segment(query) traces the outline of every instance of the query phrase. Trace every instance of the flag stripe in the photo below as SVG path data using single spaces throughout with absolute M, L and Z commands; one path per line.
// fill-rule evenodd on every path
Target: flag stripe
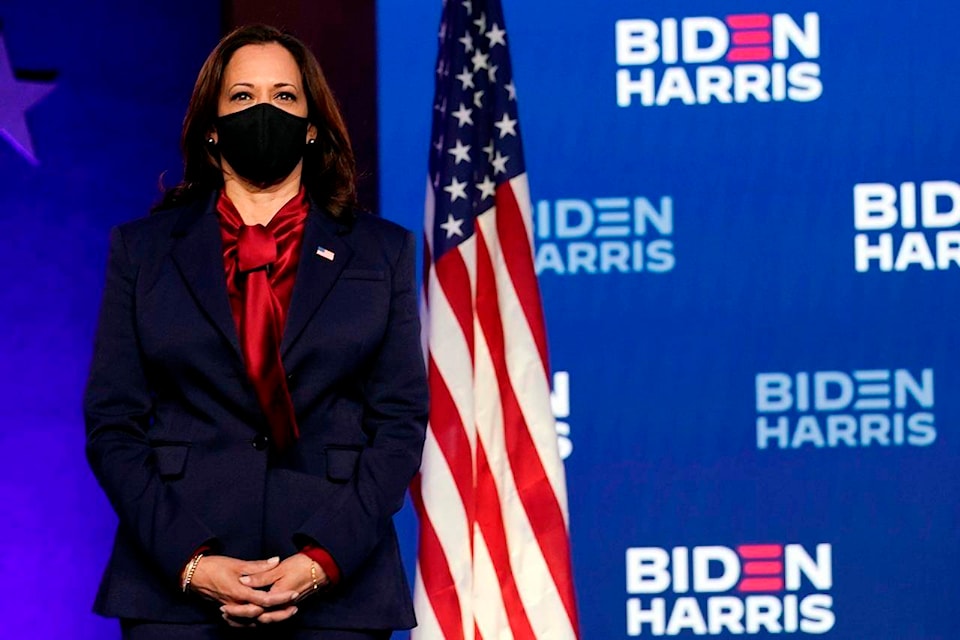
M 510 184 L 509 183 L 496 189 L 497 235 L 511 280 L 519 294 L 519 299 L 530 330 L 533 334 L 543 368 L 545 378 L 549 378 L 549 367 L 546 342 L 545 326 L 529 237 L 521 210 Z
M 503 604 L 513 636 L 518 640 L 535 640 L 535 636 L 527 615 L 524 609 L 510 563 L 506 534 L 500 508 L 501 501 L 496 488 L 482 442 L 478 442 L 477 451 L 477 475 L 478 481 L 477 504 L 477 519 L 495 570 Z
M 423 637 L 436 638 L 443 638 L 444 635 L 430 602 L 415 597 L 414 604 L 418 631 Z M 415 593 L 423 593 L 427 590 L 423 583 L 421 567 L 418 559 L 415 573 L 414 584 Z
M 565 520 L 530 435 L 507 371 L 503 326 L 498 306 L 497 289 L 493 267 L 482 231 L 477 232 L 477 316 L 493 359 L 504 418 L 506 448 L 522 503 L 556 584 L 572 584 L 569 568 L 569 554 Z M 572 589 L 562 589 L 560 593 L 568 617 L 572 625 L 576 628 L 576 615 Z
M 425 463 L 422 467 L 420 482 L 417 486 L 419 498 L 422 502 L 421 516 L 429 521 L 440 550 L 445 558 L 460 606 L 461 625 L 466 635 L 472 627 L 472 606 L 473 574 L 470 560 L 472 552 L 470 532 L 472 528 L 468 521 L 464 507 L 459 501 L 457 491 L 451 472 L 438 448 L 432 432 L 428 431 L 424 446 L 424 457 Z
M 482 636 L 506 640 L 514 640 L 509 615 L 505 607 L 492 558 L 484 539 L 478 530 L 476 535 L 474 565 L 475 584 L 474 597 L 476 603 L 475 614 L 475 621 Z
M 471 279 L 467 265 L 463 258 L 461 251 L 457 250 L 448 253 L 435 263 L 435 280 L 442 289 L 451 309 L 459 324 L 470 352 L 471 362 L 474 354 L 474 329 Z
M 461 464 L 472 472 L 473 465 L 472 448 L 475 440 L 474 417 L 474 398 L 473 365 L 472 338 L 474 331 L 472 312 L 461 322 L 439 284 L 435 278 L 428 287 L 433 290 L 433 303 L 429 310 L 431 320 L 430 325 L 428 362 L 434 362 L 436 379 L 443 382 L 443 389 L 433 389 L 434 382 L 431 378 L 431 393 L 449 394 L 458 417 L 455 422 L 432 420 L 432 430 L 442 439 L 455 436 L 445 435 L 448 430 L 459 430 L 465 433 L 471 448 L 459 448 L 462 459 L 450 460 L 450 464 Z M 469 274 L 469 269 L 451 271 L 462 280 L 447 285 L 469 290 L 472 285 L 463 280 L 464 274 Z M 472 300 L 462 300 L 458 303 L 472 305 Z M 469 328 L 463 328 L 463 322 L 469 321 Z M 469 334 L 471 343 L 466 342 Z M 466 265 L 466 261 L 462 259 L 461 264 Z
M 419 558 L 420 573 L 425 588 L 430 595 L 431 606 L 445 639 L 450 640 L 463 640 L 464 636 L 462 627 L 460 603 L 445 555 L 430 521 L 425 515 L 424 506 L 420 496 L 420 486 L 421 479 L 419 475 L 413 481 L 412 493 L 416 509 L 420 517 L 420 528 L 419 543 L 421 551 Z
M 472 464 L 472 448 L 459 413 L 443 377 L 439 375 L 434 357 L 429 357 L 429 374 L 434 382 L 431 387 L 430 425 L 442 425 L 442 428 L 433 428 L 432 433 L 451 473 L 462 503 L 465 507 L 467 524 L 473 523 L 474 483 Z

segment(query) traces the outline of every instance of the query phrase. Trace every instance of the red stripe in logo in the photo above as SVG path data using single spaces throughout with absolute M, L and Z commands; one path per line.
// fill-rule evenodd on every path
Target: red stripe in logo
M 732 44 L 737 46 L 752 45 L 769 45 L 772 40 L 772 34 L 768 31 L 734 31 L 731 36 L 731 40 Z
M 763 29 L 770 28 L 771 24 L 771 16 L 768 14 L 740 14 L 736 15 L 728 15 L 725 20 L 726 24 L 732 29 Z
M 782 575 L 783 571 L 783 563 L 778 561 L 749 561 L 743 564 L 743 574 L 748 576 Z
M 737 47 L 730 49 L 726 57 L 727 62 L 769 61 L 772 57 L 772 52 L 770 47 Z
M 738 591 L 743 592 L 769 592 L 782 591 L 784 587 L 784 583 L 782 578 L 744 578 L 738 586 Z
M 737 547 L 737 552 L 740 557 L 746 560 L 765 559 L 778 559 L 782 557 L 783 551 L 782 545 L 770 544 L 759 544 L 755 545 L 741 545 Z

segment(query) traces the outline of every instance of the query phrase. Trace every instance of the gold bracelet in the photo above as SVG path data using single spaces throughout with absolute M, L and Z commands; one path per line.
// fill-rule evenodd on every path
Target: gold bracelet
M 191 560 L 185 577 L 182 586 L 182 591 L 186 594 L 200 560 L 204 555 L 203 553 L 199 553 Z
M 313 590 L 317 590 L 319 587 L 319 583 L 317 575 L 317 563 L 314 561 L 312 561 L 311 566 L 311 577 L 313 585 Z

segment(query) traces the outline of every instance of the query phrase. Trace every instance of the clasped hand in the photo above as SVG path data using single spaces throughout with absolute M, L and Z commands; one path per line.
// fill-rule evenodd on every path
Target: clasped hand
M 318 585 L 324 585 L 328 579 L 322 568 L 306 555 L 297 553 L 281 561 L 276 557 L 267 560 L 245 561 L 225 556 L 204 556 L 198 564 L 190 584 L 191 589 L 206 597 L 221 603 L 221 611 L 226 622 L 235 627 L 248 626 L 252 624 L 281 622 L 290 618 L 297 613 L 296 603 L 314 592 L 314 574 Z

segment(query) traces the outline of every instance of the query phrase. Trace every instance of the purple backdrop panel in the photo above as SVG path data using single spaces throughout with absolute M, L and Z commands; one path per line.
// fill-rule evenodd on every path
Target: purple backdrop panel
M 99 620 L 90 611 L 99 577 L 111 545 L 115 519 L 86 465 L 80 404 L 103 276 L 108 228 L 115 223 L 143 215 L 157 196 L 158 176 L 169 169 L 168 184 L 179 178 L 178 137 L 180 123 L 198 67 L 219 36 L 219 2 L 175 0 L 148 4 L 113 1 L 85 3 L 50 0 L 40 12 L 34 3 L 17 1 L 0 4 L 0 221 L 4 228 L 0 268 L 7 275 L 0 291 L 0 447 L 7 457 L 0 467 L 0 501 L 6 514 L 0 532 L 0 571 L 8 584 L 1 607 L 5 637 L 99 639 L 117 636 L 116 622 Z

